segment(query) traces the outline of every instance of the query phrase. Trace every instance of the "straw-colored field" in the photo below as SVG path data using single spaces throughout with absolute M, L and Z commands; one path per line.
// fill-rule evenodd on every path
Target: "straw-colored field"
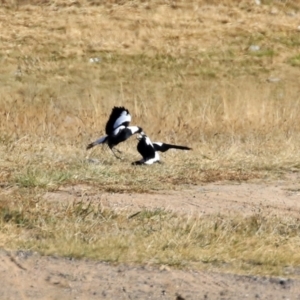
M 78 258 L 84 257 L 113 262 L 172 266 L 176 268 L 210 269 L 247 274 L 284 275 L 289 267 L 289 276 L 298 277 L 300 233 L 297 199 L 300 164 L 300 51 L 300 4 L 296 1 L 264 1 L 258 6 L 255 1 L 60 1 L 25 1 L 3 1 L 0 10 L 0 185 L 0 246 L 7 250 L 23 249 Z M 122 160 L 117 160 L 105 145 L 86 151 L 87 144 L 104 134 L 104 126 L 114 105 L 123 105 L 131 111 L 133 125 L 140 125 L 152 140 L 190 146 L 193 151 L 170 151 L 161 155 L 164 164 L 134 168 L 130 163 L 140 158 L 134 137 L 118 146 L 122 153 Z M 254 197 L 240 196 L 243 202 L 253 204 L 253 211 L 245 217 L 237 204 L 230 213 L 225 209 L 234 202 L 230 197 L 210 199 L 224 201 L 223 207 L 212 205 L 199 194 L 195 200 L 195 207 L 201 202 L 206 213 L 198 210 L 182 213 L 178 208 L 185 205 L 188 193 L 193 188 L 215 183 L 232 184 L 251 181 L 254 189 L 282 182 L 294 196 L 276 194 L 260 199 L 258 194 Z M 149 193 L 159 198 L 165 194 L 178 205 L 171 208 L 163 201 L 148 202 Z M 109 193 L 114 193 L 115 205 L 103 200 Z M 134 194 L 144 205 L 126 202 Z M 290 201 L 289 210 L 281 211 L 282 201 Z M 64 202 L 63 193 L 73 196 Z M 267 207 L 275 207 L 271 213 Z

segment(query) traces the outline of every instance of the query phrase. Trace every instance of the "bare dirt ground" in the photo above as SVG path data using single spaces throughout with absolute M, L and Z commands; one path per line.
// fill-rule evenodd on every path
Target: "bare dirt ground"
M 141 209 L 150 209 L 161 208 L 175 212 L 189 215 L 196 214 L 200 216 L 206 214 L 237 214 L 249 215 L 262 211 L 272 214 L 299 215 L 300 211 L 300 189 L 299 174 L 290 172 L 284 180 L 271 181 L 246 183 L 220 182 L 202 185 L 203 186 L 189 186 L 182 190 L 178 191 L 166 191 L 147 194 L 139 194 L 133 193 L 125 194 L 106 193 L 94 192 L 95 188 L 91 186 L 79 185 L 71 187 L 62 188 L 57 192 L 50 192 L 45 194 L 44 199 L 50 201 L 73 201 L 77 199 L 99 201 L 105 207 L 119 210 L 138 211 Z
M 244 276 L 205 271 L 177 270 L 164 266 L 159 268 L 151 266 L 115 265 L 89 260 L 78 260 L 55 257 L 43 257 L 36 253 L 22 251 L 12 252 L 1 250 L 0 255 L 1 268 L 0 275 L 0 299 L 179 299 L 300 299 L 300 280 L 289 278 L 271 278 L 255 276 Z M 184 190 L 159 192 L 154 194 L 95 194 L 90 186 L 76 186 L 62 189 L 54 193 L 47 193 L 44 197 L 49 201 L 70 201 L 86 197 L 99 199 L 103 206 L 135 212 L 142 208 L 164 208 L 178 213 L 191 214 L 229 214 L 240 213 L 248 216 L 261 210 L 267 213 L 281 215 L 299 215 L 300 209 L 300 195 L 299 174 L 290 174 L 287 179 L 270 182 L 258 182 L 235 184 L 223 182 L 198 186 L 188 187 Z
M 114 266 L 99 262 L 80 260 L 70 260 L 62 258 L 45 257 L 20 251 L 12 254 L 3 251 L 0 253 L 1 269 L 0 280 L 1 278 L 0 299 L 179 299 L 300 299 L 299 280 L 267 278 L 203 272 L 172 270 L 167 268 L 137 267 L 124 265 Z

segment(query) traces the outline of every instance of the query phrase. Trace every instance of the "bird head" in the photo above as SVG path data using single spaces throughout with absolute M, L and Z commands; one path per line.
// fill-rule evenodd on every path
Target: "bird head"
M 137 133 L 144 134 L 143 131 L 144 130 L 140 127 L 138 127 L 138 129 Z
M 146 137 L 146 134 L 142 131 L 141 130 L 140 134 L 137 135 L 137 140 L 139 140 L 139 141 Z

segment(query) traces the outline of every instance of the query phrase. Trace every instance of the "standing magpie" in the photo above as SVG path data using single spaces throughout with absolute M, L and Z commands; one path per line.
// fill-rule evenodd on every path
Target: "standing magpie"
M 136 165 L 148 164 L 148 165 L 152 164 L 156 162 L 160 163 L 160 159 L 159 155 L 155 150 L 153 145 L 149 137 L 143 132 L 141 132 L 141 133 L 137 138 L 139 141 L 137 145 L 137 150 L 142 156 L 144 158 L 131 164 Z
M 190 147 L 175 145 L 158 142 L 156 142 L 152 143 L 149 137 L 143 132 L 141 132 L 139 136 L 137 138 L 139 141 L 137 145 L 137 149 L 140 154 L 144 157 L 140 160 L 132 163 L 134 165 L 140 165 L 145 164 L 149 165 L 155 163 L 160 163 L 160 158 L 158 153 L 156 152 L 160 151 L 161 152 L 165 152 L 170 149 L 175 148 L 173 149 L 190 150 L 192 149 Z
M 87 146 L 87 150 L 99 144 L 107 144 L 112 151 L 116 158 L 120 158 L 115 154 L 114 149 L 120 152 L 120 151 L 113 147 L 126 140 L 133 135 L 137 133 L 141 133 L 143 128 L 136 126 L 129 126 L 131 120 L 131 116 L 127 108 L 121 107 L 114 107 L 106 124 L 105 131 L 106 135 L 91 143 Z

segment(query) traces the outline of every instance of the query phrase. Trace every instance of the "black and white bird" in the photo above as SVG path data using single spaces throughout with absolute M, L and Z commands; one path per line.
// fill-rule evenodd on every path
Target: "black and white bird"
M 97 145 L 102 144 L 107 144 L 112 151 L 116 158 L 120 158 L 115 154 L 114 150 L 121 152 L 114 147 L 120 143 L 125 141 L 133 135 L 137 133 L 141 133 L 143 128 L 136 126 L 129 126 L 131 120 L 131 116 L 127 108 L 121 107 L 114 107 L 106 124 L 105 131 L 106 135 L 101 137 L 87 146 L 87 150 Z
M 137 138 L 139 141 L 137 145 L 137 149 L 140 154 L 144 157 L 140 160 L 132 163 L 134 165 L 140 165 L 144 164 L 149 165 L 155 163 L 160 163 L 160 157 L 158 153 L 158 151 L 163 152 L 165 152 L 170 149 L 191 150 L 192 150 L 190 147 L 175 145 L 158 142 L 154 142 L 152 143 L 149 137 L 143 132 L 140 133 Z

